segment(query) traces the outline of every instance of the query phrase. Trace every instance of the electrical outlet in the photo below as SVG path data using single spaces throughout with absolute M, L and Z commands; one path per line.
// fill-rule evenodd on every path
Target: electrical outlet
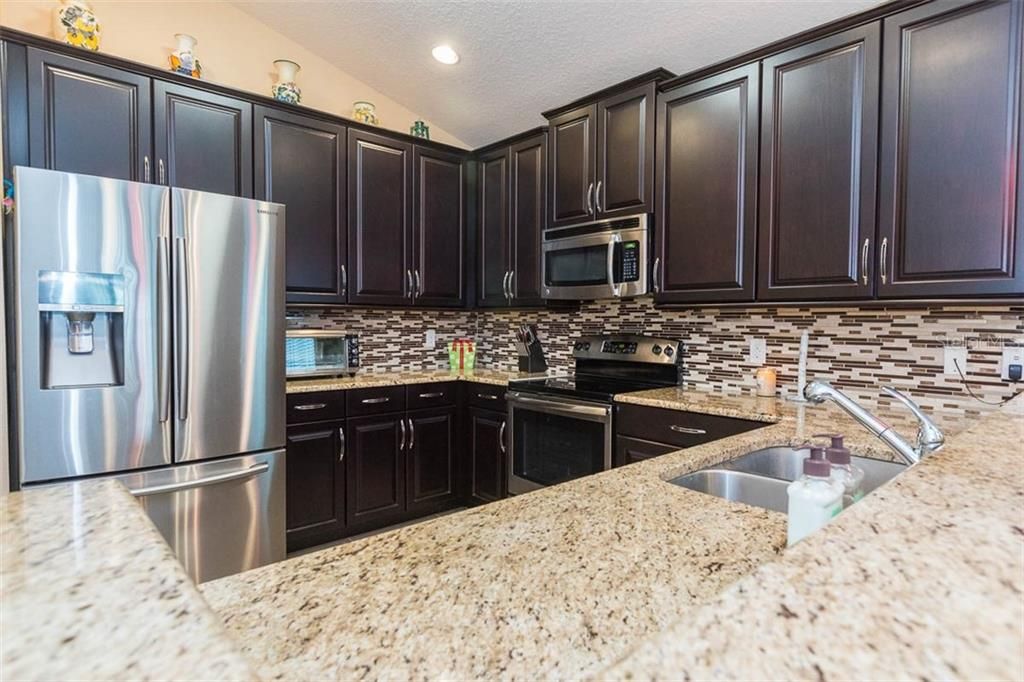
M 436 331 L 432 329 L 427 329 L 425 335 L 424 349 L 432 350 L 436 348 Z
M 1016 346 L 1008 346 L 1003 348 L 1002 352 L 1001 379 L 1008 381 L 1021 381 L 1020 375 L 1024 366 L 1024 347 Z M 1013 379 L 1011 372 L 1019 378 Z
M 967 348 L 962 346 L 944 346 L 944 374 L 959 377 L 961 371 L 966 377 L 967 371 Z M 959 373 L 957 369 L 957 364 L 959 367 Z
M 762 365 L 766 363 L 767 349 L 767 344 L 766 339 L 760 338 L 754 338 L 750 340 L 750 346 L 748 360 L 751 364 Z

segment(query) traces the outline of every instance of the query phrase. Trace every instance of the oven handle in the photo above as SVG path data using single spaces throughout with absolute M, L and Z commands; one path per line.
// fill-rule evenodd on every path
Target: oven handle
M 581 418 L 593 421 L 607 421 L 611 414 L 611 406 L 605 406 L 574 404 L 538 399 L 525 396 L 519 393 L 509 392 L 508 399 L 511 404 L 531 408 L 548 413 Z

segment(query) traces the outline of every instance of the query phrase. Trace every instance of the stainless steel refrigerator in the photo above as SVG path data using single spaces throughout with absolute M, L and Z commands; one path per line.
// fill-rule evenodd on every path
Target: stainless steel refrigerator
M 284 305 L 285 210 L 282 205 L 175 188 L 31 168 L 15 168 L 13 351 L 16 368 L 14 416 L 18 477 L 23 486 L 96 475 L 116 475 L 136 496 L 196 581 L 212 579 L 283 558 L 285 552 L 284 467 L 285 424 Z

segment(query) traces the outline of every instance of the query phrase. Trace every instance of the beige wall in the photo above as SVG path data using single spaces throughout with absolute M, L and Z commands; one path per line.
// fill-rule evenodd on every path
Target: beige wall
M 334 66 L 226 2 L 105 0 L 93 0 L 91 4 L 102 26 L 102 52 L 163 68 L 167 67 L 168 56 L 175 46 L 174 33 L 189 33 L 198 39 L 196 51 L 204 67 L 203 80 L 267 96 L 274 79 L 273 59 L 298 61 L 302 68 L 297 80 L 303 91 L 303 105 L 340 115 L 350 116 L 353 101 L 363 99 L 375 102 L 382 127 L 408 133 L 410 125 L 420 116 Z M 52 37 L 52 12 L 57 0 L 0 0 L 0 24 L 19 30 Z M 429 121 L 432 139 L 462 147 L 467 145 Z

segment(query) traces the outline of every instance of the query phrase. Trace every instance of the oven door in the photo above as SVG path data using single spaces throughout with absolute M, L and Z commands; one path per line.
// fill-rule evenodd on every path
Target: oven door
M 647 293 L 648 231 L 638 228 L 547 240 L 542 245 L 542 292 L 544 298 L 556 300 L 582 300 L 639 296 Z
M 536 397 L 511 391 L 508 395 L 509 451 L 509 466 L 508 489 L 510 494 L 520 494 L 602 471 L 611 468 L 612 448 L 612 418 L 610 405 Z

